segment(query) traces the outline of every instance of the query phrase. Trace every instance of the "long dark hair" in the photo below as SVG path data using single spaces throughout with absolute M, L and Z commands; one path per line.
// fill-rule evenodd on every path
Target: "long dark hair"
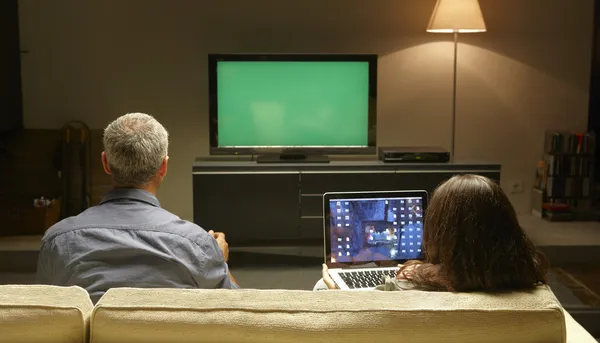
M 475 175 L 457 175 L 440 185 L 434 192 L 425 215 L 423 238 L 425 261 L 408 261 L 400 270 L 399 277 L 409 279 L 414 285 L 446 291 L 504 290 L 530 288 L 538 284 L 547 282 L 547 261 L 543 253 L 536 248 L 528 238 L 518 222 L 517 215 L 508 198 L 499 185 L 486 177 Z M 411 271 L 407 272 L 410 265 L 414 265 Z

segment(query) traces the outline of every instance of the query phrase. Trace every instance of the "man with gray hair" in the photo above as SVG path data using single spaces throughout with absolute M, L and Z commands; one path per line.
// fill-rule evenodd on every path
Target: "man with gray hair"
M 44 235 L 39 257 L 37 274 L 39 283 L 63 286 L 79 286 L 85 288 L 95 303 L 109 288 L 122 287 L 159 288 L 239 288 L 228 269 L 228 246 L 223 233 L 207 232 L 193 223 L 185 221 L 161 208 L 155 194 L 167 173 L 168 161 L 168 134 L 164 127 L 150 115 L 139 113 L 130 113 L 116 119 L 105 128 L 103 141 L 105 150 L 101 157 L 105 172 L 113 177 L 113 187 L 97 206 L 92 207 L 77 216 L 65 219 L 51 227 Z

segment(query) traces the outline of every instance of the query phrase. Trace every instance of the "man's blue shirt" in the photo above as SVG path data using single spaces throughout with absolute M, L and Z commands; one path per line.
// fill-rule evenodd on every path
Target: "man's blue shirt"
M 92 207 L 77 216 L 65 219 L 51 227 L 43 236 L 38 265 L 38 281 L 43 284 L 66 286 L 76 285 L 86 289 L 95 303 L 108 289 L 116 287 L 160 288 L 238 288 L 231 280 L 223 254 L 215 239 L 199 226 L 183 220 L 160 207 L 159 201 L 151 193 L 138 189 L 122 188 L 110 191 L 98 206 Z

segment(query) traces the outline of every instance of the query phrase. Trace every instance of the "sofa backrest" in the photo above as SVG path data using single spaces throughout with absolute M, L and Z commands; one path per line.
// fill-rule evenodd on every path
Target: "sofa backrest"
M 0 342 L 18 343 L 23 342 L 56 343 L 60 342 L 67 343 L 80 343 L 87 342 L 88 336 L 89 319 L 93 306 L 87 292 L 79 287 L 61 287 L 34 285 L 0 285 Z
M 496 294 L 407 291 L 396 292 L 306 291 L 264 290 L 189 290 L 120 288 L 108 291 L 95 307 L 91 319 L 91 343 L 104 343 L 121 341 L 134 342 L 319 342 L 409 342 L 413 343 L 430 342 L 524 342 L 563 343 L 566 339 L 564 315 L 560 305 L 548 287 L 544 286 L 529 292 Z

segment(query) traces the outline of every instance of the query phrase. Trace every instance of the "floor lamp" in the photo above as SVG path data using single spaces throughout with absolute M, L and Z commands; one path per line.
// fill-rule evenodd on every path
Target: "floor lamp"
M 454 33 L 454 39 L 453 89 L 452 117 L 451 161 L 454 161 L 455 155 L 456 112 L 457 79 L 458 37 L 458 33 L 473 33 L 486 32 L 486 25 L 479 5 L 478 0 L 437 0 L 436 5 L 431 17 L 427 30 L 427 32 L 436 33 Z

